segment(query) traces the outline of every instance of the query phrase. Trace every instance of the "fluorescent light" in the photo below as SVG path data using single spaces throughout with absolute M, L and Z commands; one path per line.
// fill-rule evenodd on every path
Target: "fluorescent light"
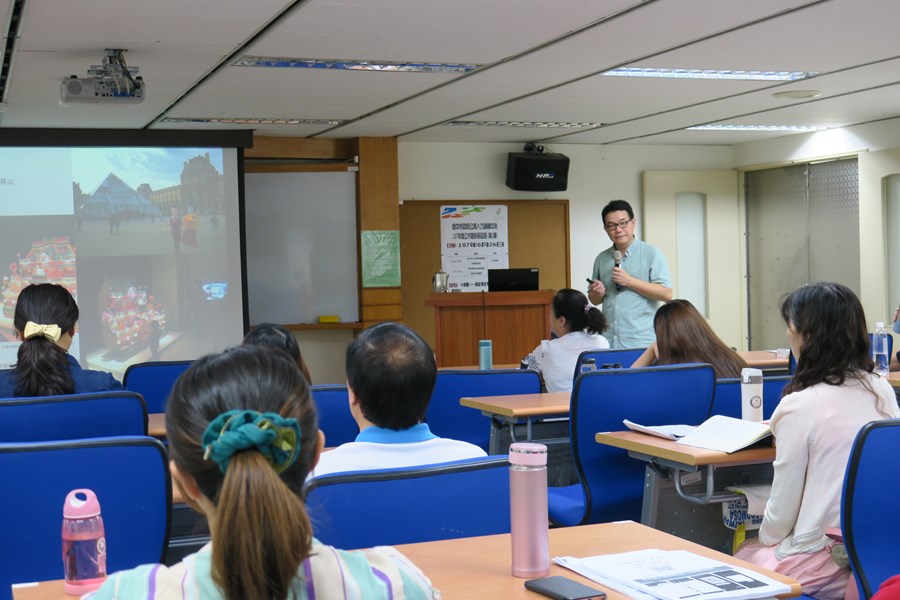
M 460 121 L 451 121 L 444 124 L 450 126 L 502 127 L 527 128 L 588 128 L 599 127 L 603 123 L 577 122 L 546 122 L 524 121 Z
M 799 132 L 821 131 L 827 129 L 827 127 L 821 126 L 785 125 L 746 125 L 724 124 L 708 124 L 685 128 L 689 130 L 726 131 L 776 131 Z
M 768 71 L 718 70 L 709 69 L 659 68 L 632 67 L 622 67 L 601 73 L 605 76 L 683 79 L 743 80 L 774 81 L 794 81 L 808 78 L 818 74 L 814 72 Z
M 773 94 L 773 97 L 784 99 L 796 100 L 805 99 L 812 99 L 821 96 L 822 92 L 817 90 L 791 90 L 787 91 L 777 92 Z
M 333 126 L 342 124 L 344 120 L 328 119 L 305 119 L 283 118 L 176 118 L 172 117 L 162 119 L 161 122 L 166 123 L 197 123 L 267 125 L 310 125 Z
M 249 67 L 320 69 L 405 72 L 456 73 L 468 73 L 482 66 L 477 64 L 414 62 L 324 59 L 251 56 L 247 55 L 239 58 L 233 62 L 231 66 Z

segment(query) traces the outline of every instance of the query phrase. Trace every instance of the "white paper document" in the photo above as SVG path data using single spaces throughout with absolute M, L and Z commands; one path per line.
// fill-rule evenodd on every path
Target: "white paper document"
M 588 578 L 638 600 L 649 600 L 653 598 L 665 600 L 746 600 L 765 598 L 790 592 L 790 587 L 751 570 L 727 564 L 686 551 L 667 551 L 651 549 L 624 553 L 583 558 L 555 557 L 555 562 Z
M 672 425 L 646 426 L 635 423 L 624 418 L 623 424 L 631 430 L 648 434 L 674 441 L 689 434 L 695 430 L 696 426 L 682 425 Z
M 767 422 L 760 423 L 728 417 L 721 415 L 714 415 L 702 424 L 693 432 L 679 439 L 677 443 L 722 452 L 731 453 L 751 445 L 772 433 Z

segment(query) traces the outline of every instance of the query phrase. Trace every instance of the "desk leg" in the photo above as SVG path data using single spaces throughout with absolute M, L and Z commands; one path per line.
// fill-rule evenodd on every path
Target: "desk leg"
M 645 473 L 641 520 L 643 524 L 730 555 L 733 532 L 722 524 L 722 508 L 720 503 L 701 504 L 680 498 L 674 480 L 661 478 L 648 466 Z M 752 464 L 754 465 L 720 466 L 715 469 L 715 489 L 712 495 L 714 500 L 728 485 L 772 483 L 772 464 Z M 682 491 L 687 494 L 704 495 L 707 491 L 707 482 L 702 480 L 695 483 L 684 485 Z M 707 480 L 707 473 L 703 469 L 703 478 Z
M 526 442 L 533 442 L 533 438 L 532 423 L 533 425 L 532 417 L 526 417 Z

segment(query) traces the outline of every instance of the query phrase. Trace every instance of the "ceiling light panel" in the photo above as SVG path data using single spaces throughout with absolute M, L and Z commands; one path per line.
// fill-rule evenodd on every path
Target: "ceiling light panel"
M 352 123 L 336 131 L 350 137 L 363 134 L 361 125 L 371 125 L 366 131 L 375 130 L 377 125 L 406 120 L 412 126 L 399 133 L 404 134 L 429 125 L 438 125 L 451 119 L 494 120 L 525 120 L 539 114 L 542 119 L 558 121 L 597 121 L 596 109 L 583 115 L 561 114 L 563 108 L 557 108 L 554 113 L 536 111 L 526 115 L 511 116 L 500 114 L 509 100 L 545 88 L 551 91 L 562 82 L 581 77 L 631 85 L 638 84 L 634 79 L 591 77 L 601 71 L 665 47 L 677 46 L 702 36 L 711 30 L 716 31 L 733 27 L 748 20 L 769 14 L 772 3 L 740 3 L 730 0 L 722 2 L 722 8 L 711 11 L 708 2 L 686 0 L 682 2 L 652 3 L 652 22 L 648 22 L 649 4 L 587 31 L 553 44 L 547 45 L 528 55 L 488 69 L 481 69 L 442 88 L 369 115 L 362 122 Z M 711 82 L 707 85 L 764 86 L 766 82 Z M 501 103 L 496 112 L 488 107 Z M 676 29 L 670 26 L 673 21 L 681 24 Z M 614 107 L 627 103 L 618 99 Z M 641 31 L 643 35 L 635 36 L 633 31 Z M 686 80 L 685 84 L 703 84 Z M 683 125 L 696 124 L 696 119 Z
M 230 118 L 209 118 L 172 117 L 162 119 L 161 122 L 168 123 L 203 124 L 203 123 L 218 124 L 259 125 L 300 125 L 331 126 L 340 125 L 344 121 L 333 119 L 308 119 L 300 118 L 296 119 L 290 118 L 256 118 L 252 117 Z
M 414 72 L 425 73 L 456 73 L 461 74 L 471 72 L 483 65 L 476 64 L 404 62 L 300 58 L 255 56 L 245 55 L 235 60 L 231 66 L 244 67 L 277 68 L 315 69 L 326 69 L 356 71 Z
M 809 132 L 827 129 L 826 127 L 822 126 L 788 125 L 751 125 L 729 124 L 707 124 L 685 128 L 688 130 L 713 131 L 761 131 L 784 132 Z
M 667 79 L 679 79 L 761 81 L 771 81 L 775 82 L 788 81 L 795 81 L 818 75 L 814 72 L 784 71 L 757 71 L 669 68 L 635 67 L 622 67 L 601 73 L 605 76 L 662 78 Z
M 574 129 L 588 128 L 600 126 L 602 123 L 576 122 L 553 122 L 531 121 L 471 121 L 459 120 L 450 122 L 443 124 L 449 126 L 499 127 L 522 128 L 551 128 Z
M 386 61 L 412 61 L 474 64 L 495 62 L 528 49 L 594 21 L 632 6 L 637 0 L 605 0 L 601 2 L 585 2 L 581 0 L 562 0 L 551 16 L 545 3 L 516 0 L 418 0 L 412 4 L 409 0 L 345 0 L 335 1 L 313 0 L 304 3 L 264 38 L 254 43 L 248 53 L 267 56 L 284 56 L 376 58 Z

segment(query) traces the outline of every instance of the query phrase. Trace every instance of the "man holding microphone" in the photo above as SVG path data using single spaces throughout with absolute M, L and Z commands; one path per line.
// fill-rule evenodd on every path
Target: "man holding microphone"
M 636 221 L 632 207 L 625 200 L 613 200 L 603 208 L 602 217 L 605 229 L 613 245 L 599 254 L 595 260 L 588 293 L 589 300 L 596 305 L 601 305 L 610 327 L 605 335 L 613 348 L 645 348 L 655 341 L 653 320 L 658 304 L 672 299 L 672 283 L 667 263 L 660 249 L 635 238 Z

